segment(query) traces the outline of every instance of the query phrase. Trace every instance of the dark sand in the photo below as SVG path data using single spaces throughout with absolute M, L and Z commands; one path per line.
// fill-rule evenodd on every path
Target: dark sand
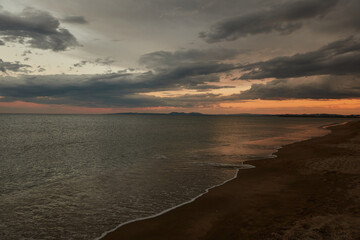
M 332 133 L 326 136 L 288 145 L 278 151 L 276 159 L 266 159 L 252 162 L 256 169 L 240 170 L 237 178 L 219 187 L 213 189 L 193 202 L 180 207 L 157 217 L 128 224 L 107 235 L 103 239 L 117 239 L 122 240 L 139 239 L 143 240 L 152 239 L 180 239 L 184 240 L 201 239 L 332 239 L 360 239 L 360 122 L 351 122 L 345 125 L 331 127 Z

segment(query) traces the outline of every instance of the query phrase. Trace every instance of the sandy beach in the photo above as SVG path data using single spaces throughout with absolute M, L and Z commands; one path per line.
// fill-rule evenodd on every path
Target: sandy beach
M 103 239 L 250 239 L 360 239 L 360 233 L 360 158 L 360 122 L 351 122 L 345 125 L 330 127 L 332 132 L 328 135 L 288 145 L 276 152 L 277 158 L 260 160 L 252 163 L 257 168 L 240 171 L 237 178 L 219 187 L 212 189 L 206 194 L 190 203 L 157 217 L 132 223 L 125 225 L 106 235 Z

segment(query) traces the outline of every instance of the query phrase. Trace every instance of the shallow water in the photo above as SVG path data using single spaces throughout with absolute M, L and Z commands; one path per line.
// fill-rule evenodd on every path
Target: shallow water
M 0 115 L 0 239 L 93 239 L 124 222 L 158 213 L 164 210 L 190 200 L 202 193 L 208 188 L 221 183 L 233 177 L 242 161 L 269 157 L 276 149 L 285 144 L 324 134 L 328 131 L 318 127 L 324 125 L 345 120 L 336 119 L 224 116 L 184 116 L 80 115 Z

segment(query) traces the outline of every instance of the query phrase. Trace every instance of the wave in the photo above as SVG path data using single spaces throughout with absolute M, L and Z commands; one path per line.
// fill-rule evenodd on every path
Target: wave
M 237 177 L 239 170 L 238 168 L 233 178 L 227 180 L 220 184 L 207 188 L 204 192 L 188 201 L 185 202 L 165 210 L 159 213 L 145 217 L 139 218 L 125 222 L 120 224 L 114 228 L 110 230 L 105 232 L 99 237 L 93 240 L 100 240 L 108 234 L 112 232 L 125 225 L 135 222 L 148 219 L 154 218 L 158 216 L 162 215 L 173 210 L 189 203 L 193 202 L 197 199 L 209 192 L 212 189 L 223 185 L 237 178 Z
M 325 129 L 329 129 L 328 128 L 337 126 L 344 125 L 348 123 L 346 120 L 345 122 L 335 123 L 325 125 L 321 126 L 321 128 Z
M 255 168 L 255 166 L 253 165 L 248 164 L 244 164 L 242 161 L 240 164 L 233 164 L 217 163 L 209 163 L 209 165 L 216 167 L 222 168 L 239 169 L 248 169 Z

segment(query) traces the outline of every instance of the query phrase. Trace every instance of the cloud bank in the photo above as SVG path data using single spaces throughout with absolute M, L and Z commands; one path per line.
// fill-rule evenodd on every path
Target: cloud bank
M 164 98 L 147 95 L 145 94 L 158 91 L 189 89 L 197 90 L 200 92 L 212 89 L 228 88 L 232 86 L 221 86 L 207 83 L 220 81 L 218 74 L 226 72 L 235 68 L 233 64 L 221 63 L 225 60 L 232 59 L 237 53 L 232 51 L 209 49 L 211 50 L 193 50 L 170 52 L 155 52 L 144 55 L 139 61 L 151 70 L 140 73 L 131 73 L 123 72 L 107 74 L 89 75 L 23 75 L 16 77 L 0 77 L 0 91 L 1 101 L 24 101 L 42 103 L 63 104 L 81 106 L 103 107 L 166 106 L 204 106 L 222 99 L 217 94 L 199 94 L 185 95 L 173 98 Z
M 360 73 L 360 39 L 354 37 L 350 37 L 345 39 L 333 42 L 315 51 L 295 55 L 287 57 L 279 57 L 268 60 L 269 61 L 258 62 L 242 66 L 239 68 L 245 71 L 250 71 L 241 76 L 240 79 L 254 79 L 277 78 L 288 78 L 319 75 L 337 75 L 356 74 Z
M 244 91 L 238 95 L 234 95 L 233 97 L 239 99 L 252 99 L 275 100 L 298 99 L 345 99 L 360 98 L 360 76 L 346 76 L 340 77 L 326 76 L 326 77 L 307 79 L 308 78 L 294 79 L 277 79 L 264 84 L 253 84 L 249 90 Z

